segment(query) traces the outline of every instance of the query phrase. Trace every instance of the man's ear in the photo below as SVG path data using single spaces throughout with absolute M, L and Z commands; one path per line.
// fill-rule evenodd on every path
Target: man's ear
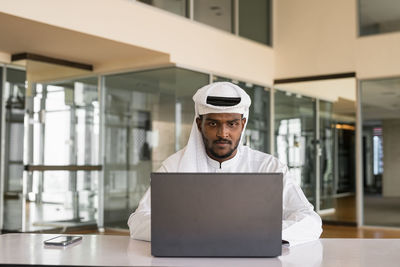
M 199 117 L 196 118 L 196 123 L 199 131 L 201 132 L 201 129 L 202 119 Z
M 246 118 L 242 118 L 241 122 L 242 124 L 242 131 L 244 127 L 246 122 Z

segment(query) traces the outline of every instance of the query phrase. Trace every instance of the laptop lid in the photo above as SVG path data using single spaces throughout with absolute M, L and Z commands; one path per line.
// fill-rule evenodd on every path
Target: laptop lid
M 153 256 L 188 257 L 273 257 L 281 255 L 282 209 L 282 173 L 151 173 L 151 231 L 152 241 L 151 248 Z

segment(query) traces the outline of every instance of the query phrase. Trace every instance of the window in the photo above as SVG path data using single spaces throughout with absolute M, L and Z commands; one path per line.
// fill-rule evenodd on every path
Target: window
M 359 0 L 358 6 L 359 18 L 359 35 L 361 36 L 392 32 L 396 31 L 400 31 L 400 1 L 384 0 L 379 1 L 373 0 Z

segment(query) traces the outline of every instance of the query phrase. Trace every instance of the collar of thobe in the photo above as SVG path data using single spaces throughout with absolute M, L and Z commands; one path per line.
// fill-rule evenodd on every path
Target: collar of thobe
M 207 161 L 208 165 L 215 169 L 225 170 L 230 168 L 233 166 L 237 165 L 240 157 L 240 149 L 237 149 L 237 151 L 234 157 L 228 160 L 221 162 L 221 163 L 211 158 L 207 155 Z

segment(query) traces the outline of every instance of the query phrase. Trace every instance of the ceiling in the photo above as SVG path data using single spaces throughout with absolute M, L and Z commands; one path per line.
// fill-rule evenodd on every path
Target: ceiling
M 94 71 L 111 71 L 114 69 L 121 69 L 129 66 L 133 67 L 143 65 L 149 65 L 148 62 L 169 63 L 169 55 L 156 51 L 99 37 L 57 27 L 2 13 L 0 13 L 0 51 L 8 54 L 29 53 L 91 65 L 94 67 Z

